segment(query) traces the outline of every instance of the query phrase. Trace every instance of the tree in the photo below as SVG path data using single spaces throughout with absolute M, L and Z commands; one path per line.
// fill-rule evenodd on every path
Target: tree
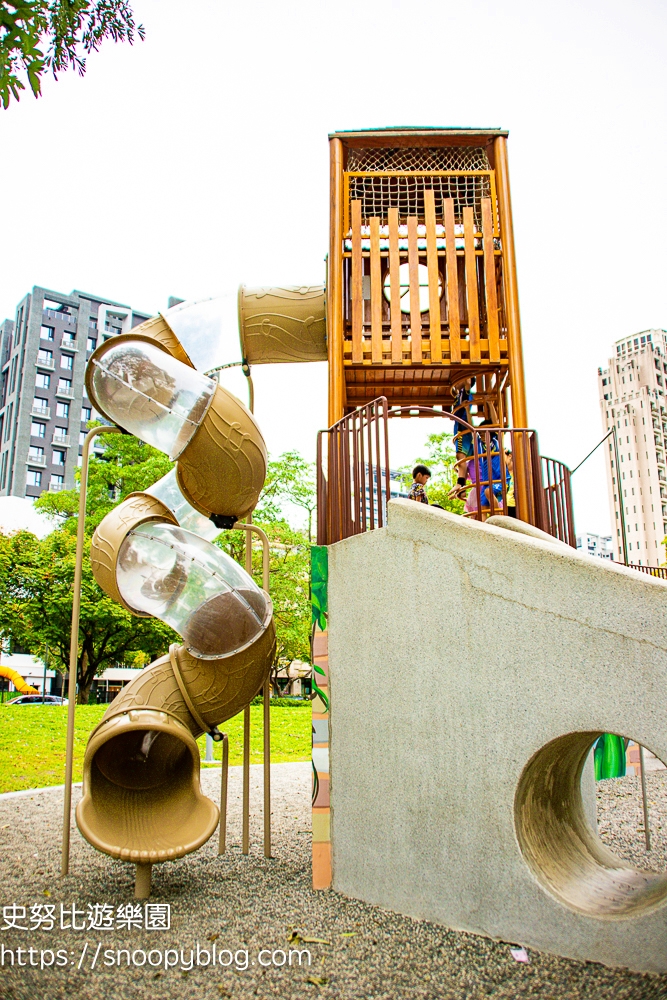
M 445 431 L 429 435 L 426 442 L 427 454 L 425 458 L 419 458 L 410 466 L 403 466 L 399 470 L 406 488 L 412 483 L 412 468 L 417 464 L 425 464 L 431 469 L 432 477 L 427 488 L 429 502 L 438 504 L 445 509 L 453 513 L 462 514 L 464 507 L 463 501 L 450 498 L 448 494 L 456 483 L 457 476 L 455 467 L 456 455 L 452 441 L 452 435 Z
M 86 703 L 96 674 L 117 662 L 145 662 L 165 652 L 171 642 L 179 640 L 177 634 L 158 619 L 136 618 L 104 594 L 93 578 L 89 555 L 89 542 L 95 528 L 111 509 L 130 493 L 147 488 L 168 472 L 173 464 L 161 452 L 129 435 L 110 434 L 102 438 L 104 451 L 91 457 L 89 471 L 77 671 L 80 703 Z M 61 523 L 41 542 L 27 531 L 0 538 L 0 636 L 10 636 L 38 656 L 46 643 L 52 651 L 56 666 L 63 671 L 68 669 L 79 491 L 72 490 L 55 493 L 42 493 L 35 506 Z
M 23 647 L 38 656 L 47 644 L 55 664 L 63 673 L 68 667 L 72 610 L 72 590 L 74 575 L 76 540 L 76 518 L 71 518 L 41 541 L 25 530 L 9 536 L 0 535 L 0 637 L 11 637 Z M 79 703 L 87 703 L 92 682 L 98 673 L 117 662 L 140 661 L 165 653 L 171 641 L 178 641 L 177 634 L 157 619 L 136 618 L 104 594 L 93 578 L 86 544 L 83 566 L 77 673 Z
M 136 37 L 143 40 L 145 33 L 142 25 L 135 25 L 131 4 L 126 0 L 3 0 L 0 4 L 0 98 L 6 110 L 12 97 L 18 102 L 20 91 L 25 90 L 24 77 L 36 98 L 40 96 L 42 76 L 50 70 L 55 78 L 68 67 L 75 67 L 80 75 L 84 75 L 86 67 L 85 53 L 97 51 L 105 38 L 133 43 Z

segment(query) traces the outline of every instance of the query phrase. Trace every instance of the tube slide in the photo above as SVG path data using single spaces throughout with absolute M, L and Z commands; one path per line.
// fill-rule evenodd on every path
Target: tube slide
M 7 667 L 0 667 L 0 677 L 9 680 L 20 694 L 35 694 L 39 693 L 37 689 L 27 683 L 22 676 L 16 671 Z
M 91 559 L 94 576 L 104 591 L 132 614 L 159 618 L 181 634 L 183 641 L 149 666 L 118 695 L 90 737 L 84 761 L 83 795 L 75 814 L 81 834 L 100 852 L 141 865 L 177 859 L 205 844 L 217 825 L 219 808 L 200 791 L 198 737 L 204 732 L 220 738 L 217 726 L 243 709 L 262 688 L 275 652 L 275 630 L 270 599 L 240 566 L 209 540 L 253 511 L 265 478 L 267 457 L 263 438 L 251 414 L 238 399 L 192 367 L 190 359 L 162 316 L 100 345 L 91 357 L 86 374 L 89 398 L 105 417 L 168 454 L 176 463 L 175 469 L 147 492 L 132 494 L 102 520 L 91 542 Z

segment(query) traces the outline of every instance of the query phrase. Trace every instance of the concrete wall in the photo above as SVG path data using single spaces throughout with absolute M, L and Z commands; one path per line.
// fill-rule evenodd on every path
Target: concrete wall
M 348 895 L 435 922 L 571 957 L 646 971 L 667 971 L 667 876 L 642 875 L 607 852 L 586 822 L 580 791 L 581 772 L 596 734 L 607 730 L 633 738 L 667 761 L 667 584 L 554 543 L 468 520 L 403 499 L 390 502 L 388 527 L 345 540 L 329 548 L 329 662 L 332 705 L 330 745 L 334 888 Z

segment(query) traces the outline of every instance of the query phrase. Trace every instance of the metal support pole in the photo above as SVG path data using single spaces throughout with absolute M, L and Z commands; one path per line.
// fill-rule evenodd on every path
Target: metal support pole
M 243 781 L 242 804 L 242 852 L 245 856 L 249 854 L 249 795 L 250 773 L 249 769 L 250 765 L 250 705 L 245 706 L 243 720 Z
M 264 855 L 271 858 L 271 805 L 270 782 L 270 682 L 267 677 L 263 687 L 263 710 L 264 732 L 263 740 L 264 844 Z M 249 777 L 250 755 L 250 709 L 247 705 L 244 712 L 243 777 L 243 834 L 242 853 L 249 854 Z M 263 589 L 268 595 L 270 579 L 270 552 L 268 536 L 262 529 L 251 523 L 237 522 L 233 527 L 246 530 L 246 571 L 251 575 L 252 567 L 251 532 L 255 532 L 262 541 L 262 569 Z
M 207 732 L 206 736 L 206 740 L 205 763 L 213 763 L 214 759 L 213 752 L 214 742 L 211 736 Z
M 651 847 L 649 819 L 644 760 L 644 749 L 642 745 L 639 745 L 640 777 L 641 783 L 644 824 L 645 843 L 646 851 L 650 851 Z
M 228 735 L 223 734 L 222 751 L 221 785 L 220 800 L 220 814 L 219 837 L 218 854 L 224 854 L 226 850 L 227 812 L 228 788 L 229 746 Z
M 151 889 L 152 863 L 138 863 L 135 867 L 135 890 L 134 894 L 136 899 L 147 899 L 150 895 Z
M 71 633 L 70 642 L 67 733 L 66 740 L 66 765 L 61 866 L 61 876 L 67 876 L 69 869 L 70 837 L 74 734 L 78 649 L 78 641 L 81 595 L 81 586 L 85 525 L 88 467 L 90 445 L 95 436 L 104 433 L 123 433 L 119 427 L 103 425 L 92 429 L 87 434 L 83 442 L 75 566 Z
M 621 531 L 623 558 L 624 564 L 628 565 L 628 557 L 624 501 L 619 460 L 619 453 L 615 419 L 614 417 L 613 433 L 615 464 L 615 476 L 618 493 L 621 517 Z M 613 482 L 612 484 L 612 495 L 613 493 Z

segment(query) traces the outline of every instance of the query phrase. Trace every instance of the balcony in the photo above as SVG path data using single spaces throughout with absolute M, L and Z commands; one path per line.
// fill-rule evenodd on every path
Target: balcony
M 50 414 L 51 412 L 49 407 L 39 407 L 33 406 L 31 410 L 31 416 L 32 416 L 47 420 L 50 419 Z
M 48 487 L 48 492 L 59 492 L 64 490 L 67 488 L 65 483 L 50 483 Z
M 70 446 L 70 435 L 58 435 L 54 433 L 52 440 L 52 444 L 66 447 Z
M 35 363 L 36 367 L 50 371 L 54 371 L 55 367 L 55 363 L 53 359 L 41 359 L 38 357 Z
M 69 400 L 73 400 L 74 396 L 71 389 L 62 389 L 58 387 L 55 393 L 57 397 Z
M 46 465 L 46 455 L 32 455 L 28 454 L 26 461 L 26 465 L 45 467 Z
M 74 352 L 78 352 L 78 347 L 76 341 L 69 341 L 63 338 L 60 345 L 63 350 Z

